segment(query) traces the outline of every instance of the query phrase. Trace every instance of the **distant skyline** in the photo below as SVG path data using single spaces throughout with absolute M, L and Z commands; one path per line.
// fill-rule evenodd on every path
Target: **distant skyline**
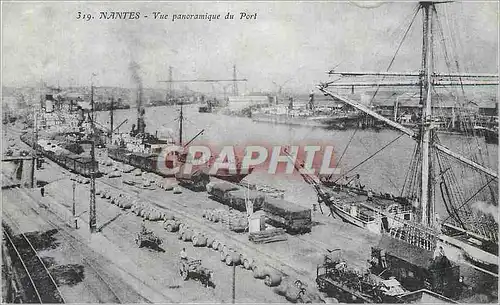
M 320 82 L 329 80 L 325 71 L 337 66 L 337 70 L 352 71 L 385 71 L 413 15 L 417 2 L 372 3 L 360 2 L 211 2 L 116 2 L 110 3 L 82 2 L 48 2 L 44 3 L 2 2 L 2 76 L 4 86 L 35 86 L 42 80 L 50 85 L 71 86 L 89 86 L 91 73 L 96 73 L 94 83 L 99 86 L 134 87 L 131 64 L 137 64 L 139 77 L 145 87 L 166 89 L 168 84 L 157 82 L 169 78 L 169 66 L 173 67 L 173 79 L 232 79 L 235 64 L 238 78 L 247 78 L 248 82 L 239 84 L 240 91 L 277 91 L 281 85 L 283 91 L 307 92 Z M 498 20 L 499 4 L 495 2 L 464 2 L 438 5 L 439 20 L 448 43 L 447 57 L 459 59 L 462 71 L 498 73 Z M 421 31 L 421 16 L 417 16 L 412 28 L 400 50 L 391 71 L 417 71 L 420 65 Z M 235 20 L 153 20 L 153 12 L 198 14 L 220 14 L 222 19 L 228 11 L 235 15 Z M 136 20 L 98 20 L 100 11 L 104 12 L 121 11 L 139 12 L 149 17 Z M 174 84 L 174 88 L 181 89 L 185 86 L 197 90 L 222 92 L 224 86 L 231 92 L 231 83 L 213 84 Z M 436 60 L 444 58 L 439 31 L 436 35 Z M 237 20 L 240 12 L 257 13 L 257 20 Z M 76 20 L 78 12 L 94 14 L 95 19 L 88 21 Z M 447 69 L 443 64 L 438 64 L 437 69 Z

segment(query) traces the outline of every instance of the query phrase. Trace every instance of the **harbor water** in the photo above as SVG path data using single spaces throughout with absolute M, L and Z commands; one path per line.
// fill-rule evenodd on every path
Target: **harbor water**
M 280 125 L 254 122 L 249 118 L 236 117 L 210 113 L 198 113 L 198 105 L 183 106 L 185 119 L 183 126 L 184 142 L 188 141 L 201 130 L 206 131 L 192 143 L 208 143 L 212 146 L 233 145 L 241 149 L 248 145 L 302 145 L 306 144 L 313 145 L 321 144 L 333 146 L 335 162 L 342 172 L 346 172 L 366 159 L 387 144 L 399 136 L 399 132 L 385 129 L 378 132 L 371 130 L 327 130 L 320 128 Z M 375 191 L 400 195 L 415 147 L 415 141 L 404 135 L 346 176 L 360 175 L 360 182 Z M 261 183 L 285 190 L 285 199 L 307 207 L 318 201 L 314 188 L 304 182 L 299 174 L 270 174 L 262 169 L 257 169 L 246 178 L 249 182 Z M 498 166 L 497 155 L 499 146 L 485 143 L 483 138 L 446 134 L 438 134 L 441 143 L 453 150 L 469 157 L 481 149 L 484 164 L 496 170 Z M 178 139 L 178 126 L 179 106 L 146 107 L 145 119 L 147 132 L 163 134 L 168 133 Z M 126 119 L 129 120 L 120 127 L 119 132 L 129 132 L 136 121 L 136 109 L 115 110 L 114 117 L 115 127 Z M 470 172 L 462 169 L 455 173 L 458 179 L 471 188 L 477 190 L 481 185 L 468 185 Z M 109 127 L 109 112 L 98 112 L 96 121 Z M 436 206 L 436 210 L 442 217 L 446 213 L 443 208 Z M 349 146 L 338 165 L 337 163 L 349 141 Z M 436 194 L 437 203 L 440 203 L 440 195 Z

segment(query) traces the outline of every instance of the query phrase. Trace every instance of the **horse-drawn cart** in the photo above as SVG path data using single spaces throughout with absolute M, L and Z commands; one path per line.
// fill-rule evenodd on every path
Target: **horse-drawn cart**
M 210 286 L 214 287 L 212 280 L 212 276 L 213 272 L 210 270 L 202 266 L 201 260 L 181 260 L 180 265 L 179 272 L 183 280 L 187 280 L 191 278 L 199 281 L 206 287 Z

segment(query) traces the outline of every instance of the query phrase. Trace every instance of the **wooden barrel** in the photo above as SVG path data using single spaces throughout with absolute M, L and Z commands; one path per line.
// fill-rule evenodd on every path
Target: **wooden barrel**
M 185 232 L 186 228 L 186 226 L 184 225 L 180 227 L 179 228 L 178 235 L 178 239 L 182 239 L 183 233 Z
M 215 239 L 211 236 L 210 235 L 207 237 L 206 246 L 210 248 L 211 248 L 213 243 Z
M 182 192 L 181 188 L 177 186 L 173 188 L 173 193 L 176 194 L 181 194 Z
M 150 220 L 157 221 L 161 219 L 161 212 L 159 210 L 156 210 L 153 212 L 152 219 Z
M 223 262 L 225 262 L 226 258 L 227 255 L 229 255 L 221 251 L 220 252 L 220 260 Z
M 262 279 L 266 276 L 266 272 L 265 267 L 259 267 L 258 265 L 254 265 L 253 268 L 253 277 L 255 278 Z
M 216 239 L 214 239 L 214 241 L 212 243 L 212 249 L 217 250 L 218 250 L 218 247 L 220 242 Z
M 278 286 L 281 282 L 281 280 L 282 278 L 280 273 L 273 269 L 267 268 L 268 271 L 265 277 L 264 281 L 267 286 L 273 287 Z
M 144 210 L 144 206 L 143 208 L 142 206 L 138 208 L 136 213 L 138 217 L 139 215 L 141 218 L 143 214 L 145 209 Z
M 174 222 L 169 220 L 168 220 L 164 222 L 163 226 L 165 230 L 169 232 L 173 232 L 174 230 Z
M 241 264 L 240 263 L 240 254 L 236 252 L 232 251 L 231 251 L 227 254 L 226 258 L 225 263 L 226 261 L 226 265 L 230 266 L 234 264 L 235 265 Z
M 193 236 L 193 231 L 189 229 L 184 231 L 182 236 L 182 240 L 186 242 L 191 241 Z
M 243 266 L 244 268 L 248 270 L 252 269 L 253 265 L 254 265 L 254 261 L 253 258 L 247 257 L 246 257 L 242 260 Z
M 201 234 L 197 234 L 192 238 L 193 244 L 194 246 L 201 247 L 206 246 L 207 242 L 207 238 L 203 235 Z
M 217 250 L 222 252 L 223 248 L 224 248 L 225 244 L 221 242 L 219 242 L 217 249 Z
M 286 289 L 285 294 L 286 301 L 287 300 L 294 303 L 297 301 L 297 297 L 299 296 L 300 290 L 296 285 L 291 284 L 290 283 Z
M 165 212 L 164 215 L 163 219 L 164 218 L 166 220 L 173 220 L 175 219 L 174 215 L 171 214 L 167 212 Z
M 239 223 L 238 221 L 239 226 L 243 227 L 247 227 L 248 225 L 248 220 L 245 218 L 243 217 L 239 219 Z

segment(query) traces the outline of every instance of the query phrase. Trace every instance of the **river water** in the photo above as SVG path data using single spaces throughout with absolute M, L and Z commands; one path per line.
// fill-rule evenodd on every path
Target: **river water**
M 255 122 L 248 118 L 234 117 L 218 114 L 198 113 L 198 105 L 184 106 L 185 122 L 183 126 L 184 142 L 188 141 L 202 129 L 206 129 L 204 133 L 192 143 L 209 143 L 213 146 L 234 145 L 241 147 L 247 145 L 265 143 L 275 145 L 284 145 L 326 143 L 334 147 L 334 155 L 337 161 L 351 138 L 354 130 L 339 131 L 297 126 L 277 125 Z M 378 192 L 400 194 L 415 145 L 415 141 L 406 136 L 403 136 L 348 175 L 359 173 L 361 183 Z M 400 135 L 400 133 L 392 130 L 384 130 L 377 132 L 370 130 L 358 130 L 353 137 L 348 149 L 337 166 L 344 171 L 349 170 Z M 264 170 L 258 169 L 246 178 L 250 181 L 267 184 L 285 190 L 285 199 L 307 207 L 316 202 L 316 195 L 312 187 L 304 182 L 298 174 L 291 175 L 283 174 L 269 174 Z M 439 134 L 440 142 L 453 150 L 470 157 L 470 151 L 477 152 L 481 146 L 484 162 L 496 170 L 498 166 L 498 146 L 484 143 L 485 139 L 453 135 Z M 149 133 L 164 133 L 170 130 L 176 138 L 178 133 L 179 106 L 160 106 L 147 108 L 145 113 L 146 129 Z M 136 109 L 115 110 L 114 118 L 115 126 L 127 119 L 129 120 L 120 127 L 120 132 L 128 132 L 136 121 Z M 470 171 L 462 169 L 456 178 L 463 180 L 467 187 L 473 189 Z M 97 121 L 102 124 L 109 125 L 109 112 L 98 112 Z M 441 215 L 443 210 L 437 206 L 437 210 Z

